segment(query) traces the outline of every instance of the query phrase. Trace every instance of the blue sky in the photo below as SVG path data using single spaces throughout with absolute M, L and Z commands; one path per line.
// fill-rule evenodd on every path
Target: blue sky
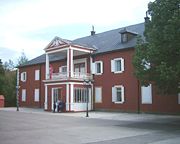
M 148 3 L 151 1 L 149 0 L 0 0 L 0 58 L 4 62 L 10 59 L 16 63 L 19 56 L 20 56 L 23 51 L 29 59 L 31 59 L 44 53 L 43 49 L 47 46 L 50 41 L 56 36 L 67 39 L 72 40 L 77 38 L 87 36 L 89 35 L 93 24 L 94 25 L 96 33 L 98 33 L 109 30 L 138 23 L 143 22 Z

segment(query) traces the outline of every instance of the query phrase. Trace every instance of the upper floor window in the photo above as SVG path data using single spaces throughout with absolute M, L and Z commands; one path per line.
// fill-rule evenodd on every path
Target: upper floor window
M 59 68 L 59 72 L 64 73 L 68 72 L 67 71 L 67 66 L 62 66 Z
M 122 43 L 126 43 L 128 40 L 128 34 L 126 33 L 122 33 L 121 36 L 121 41 Z
M 112 102 L 117 103 L 123 103 L 124 101 L 124 86 L 120 85 L 119 85 L 112 87 Z
M 40 78 L 39 79 L 40 75 L 40 71 L 39 70 L 35 70 L 35 80 L 39 80 Z
M 124 70 L 124 59 L 122 58 L 118 58 L 111 60 L 111 72 L 118 73 L 122 73 Z
M 21 75 L 21 81 L 25 82 L 27 78 L 27 73 L 26 72 L 22 72 Z
M 96 62 L 92 64 L 92 73 L 97 75 L 101 75 L 103 72 L 103 62 L 101 61 L 96 61 Z

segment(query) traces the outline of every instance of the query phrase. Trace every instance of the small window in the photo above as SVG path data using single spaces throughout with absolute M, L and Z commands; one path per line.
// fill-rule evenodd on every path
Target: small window
M 40 71 L 39 70 L 35 70 L 35 80 L 39 80 L 40 75 Z
M 67 71 L 67 66 L 62 66 L 59 68 L 59 72 L 64 73 L 68 72 Z
M 111 60 L 111 72 L 118 73 L 122 73 L 124 70 L 124 59 L 122 58 L 118 58 Z
M 26 72 L 22 72 L 21 75 L 21 81 L 25 82 L 26 80 L 26 76 L 27 78 Z
M 122 43 L 126 43 L 128 40 L 128 34 L 127 33 L 123 33 L 122 35 L 121 33 L 121 41 Z
M 35 102 L 39 102 L 39 89 L 35 89 L 34 92 L 34 100 Z
M 117 86 L 112 87 L 112 102 L 117 103 L 123 103 L 124 101 L 124 87 L 121 85 Z
M 95 87 L 95 102 L 97 103 L 101 103 L 102 101 L 102 88 L 100 87 Z
M 93 63 L 93 68 L 92 73 L 97 75 L 101 75 L 103 72 L 103 62 L 101 61 L 95 61 L 97 62 Z
M 22 89 L 22 102 L 25 102 L 26 100 L 26 89 Z

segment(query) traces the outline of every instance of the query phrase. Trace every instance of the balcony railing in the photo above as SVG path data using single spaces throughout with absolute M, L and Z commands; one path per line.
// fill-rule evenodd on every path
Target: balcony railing
M 81 80 L 88 79 L 92 80 L 93 78 L 92 74 L 88 73 L 74 72 L 73 71 L 71 75 L 70 74 L 71 72 L 67 73 L 69 72 L 61 72 L 57 73 L 53 73 L 50 75 L 49 76 L 49 80 L 63 80 L 72 79 Z

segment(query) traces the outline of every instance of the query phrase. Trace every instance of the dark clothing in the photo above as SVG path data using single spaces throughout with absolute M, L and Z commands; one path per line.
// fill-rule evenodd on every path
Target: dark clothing
M 56 108 L 56 103 L 54 101 L 53 106 L 53 112 L 55 112 Z

